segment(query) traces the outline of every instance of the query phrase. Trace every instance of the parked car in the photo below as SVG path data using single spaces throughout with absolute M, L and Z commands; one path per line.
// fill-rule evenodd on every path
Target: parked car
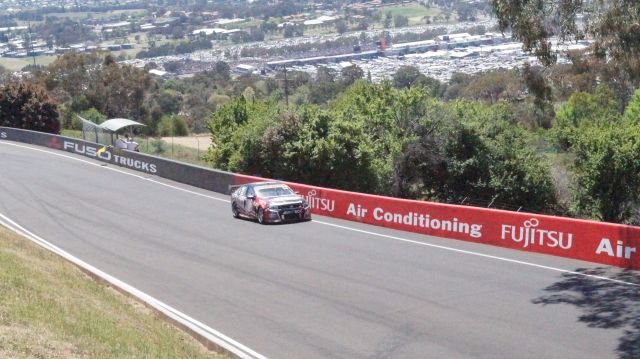
M 311 220 L 310 207 L 304 198 L 292 190 L 288 185 L 278 182 L 256 182 L 239 186 L 232 188 L 231 199 L 231 205 L 232 213 L 235 218 L 244 217 L 255 219 L 261 224 L 272 223 L 278 223 L 288 221 L 300 221 Z

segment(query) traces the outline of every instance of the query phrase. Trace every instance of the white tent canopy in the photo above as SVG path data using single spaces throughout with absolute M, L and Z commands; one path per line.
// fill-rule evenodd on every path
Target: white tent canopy
M 127 119 L 121 118 L 113 118 L 115 119 L 110 119 L 100 124 L 99 126 L 109 131 L 116 132 L 121 129 L 125 127 L 132 126 L 137 126 L 144 127 L 145 125 L 141 123 Z
M 114 143 L 114 135 L 118 131 L 128 127 L 144 127 L 145 125 L 138 122 L 127 119 L 121 118 L 110 119 L 100 124 L 96 124 L 79 116 L 77 117 L 81 119 L 83 125 L 82 130 L 83 139 L 86 140 L 97 143 L 104 144 Z

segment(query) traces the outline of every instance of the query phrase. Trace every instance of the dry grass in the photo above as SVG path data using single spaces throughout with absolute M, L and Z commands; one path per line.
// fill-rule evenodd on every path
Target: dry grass
M 211 352 L 194 339 L 166 322 L 155 313 L 136 301 L 94 281 L 73 265 L 0 226 L 0 357 L 15 358 L 221 358 L 225 357 Z

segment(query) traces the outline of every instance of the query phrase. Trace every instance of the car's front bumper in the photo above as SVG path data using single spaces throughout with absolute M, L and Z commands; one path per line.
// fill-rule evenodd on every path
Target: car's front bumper
M 294 221 L 307 220 L 311 219 L 311 214 L 309 208 L 299 208 L 297 209 L 268 209 L 265 211 L 266 219 L 269 221 L 267 222 L 276 223 L 288 221 Z

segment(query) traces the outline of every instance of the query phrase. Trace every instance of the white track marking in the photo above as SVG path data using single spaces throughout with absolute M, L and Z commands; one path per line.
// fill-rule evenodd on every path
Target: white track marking
M 640 284 L 618 280 L 606 277 L 582 273 L 544 265 L 537 264 L 529 262 L 512 259 L 491 255 L 465 250 L 413 240 L 403 238 L 369 231 L 353 228 L 321 221 L 313 220 L 313 222 L 329 226 L 376 236 L 403 242 L 415 244 L 450 251 L 471 255 L 498 260 L 513 263 L 564 273 L 577 275 L 614 282 L 627 285 L 640 287 Z
M 591 278 L 613 282 L 626 285 L 640 287 L 640 284 L 618 280 L 606 277 L 582 273 L 555 267 L 548 266 L 497 256 L 490 255 L 486 254 L 423 242 L 359 229 L 315 220 L 311 222 L 324 225 L 365 234 L 403 242 L 465 254 L 507 262 L 569 274 L 578 275 Z M 224 199 L 189 190 L 144 177 L 133 174 L 113 168 L 102 166 L 93 162 L 49 151 L 16 144 L 12 144 L 0 141 L 0 144 L 4 143 L 10 145 L 38 151 L 76 160 L 96 166 L 113 170 L 117 172 L 132 176 L 170 188 L 202 197 L 229 203 L 229 200 Z
M 197 333 L 208 340 L 215 343 L 241 358 L 254 359 L 266 359 L 266 357 L 183 313 L 128 284 L 108 274 L 73 256 L 65 251 L 34 234 L 6 216 L 0 213 L 0 224 L 27 238 L 33 242 L 60 256 L 79 267 L 90 272 L 143 301 L 170 318 L 176 321 Z

